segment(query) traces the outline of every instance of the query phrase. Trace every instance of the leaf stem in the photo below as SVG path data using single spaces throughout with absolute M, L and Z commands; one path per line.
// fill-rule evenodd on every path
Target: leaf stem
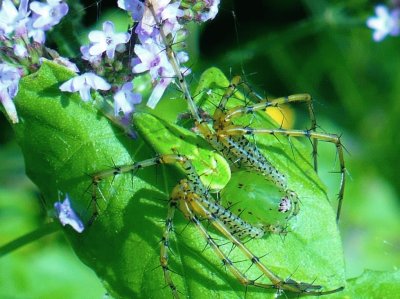
M 56 222 L 52 222 L 44 225 L 39 228 L 20 237 L 0 247 L 0 258 L 30 243 L 38 240 L 45 236 L 51 234 L 60 230 L 60 224 Z

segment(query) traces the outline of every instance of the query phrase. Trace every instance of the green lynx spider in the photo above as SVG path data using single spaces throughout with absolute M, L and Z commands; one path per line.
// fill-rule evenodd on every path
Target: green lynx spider
M 259 257 L 252 253 L 242 241 L 251 238 L 261 238 L 266 232 L 275 233 L 283 232 L 284 228 L 273 223 L 261 227 L 241 218 L 219 203 L 211 196 L 209 188 L 205 186 L 191 160 L 186 156 L 181 154 L 170 145 L 171 153 L 161 153 L 156 157 L 129 165 L 117 166 L 111 169 L 95 173 L 92 178 L 93 182 L 93 189 L 92 198 L 95 203 L 101 181 L 105 178 L 135 171 L 149 166 L 161 164 L 172 164 L 179 165 L 185 176 L 171 192 L 161 245 L 160 263 L 163 270 L 166 283 L 170 288 L 174 298 L 179 298 L 179 293 L 173 281 L 168 263 L 169 241 L 173 226 L 173 220 L 176 208 L 180 210 L 183 214 L 198 230 L 200 234 L 232 275 L 243 285 L 274 289 L 309 295 L 320 295 L 334 293 L 343 288 L 325 291 L 320 290 L 321 286 L 295 281 L 291 279 L 282 279 L 271 271 L 261 262 Z M 298 214 L 300 209 L 297 191 L 288 189 L 285 175 L 279 172 L 245 135 L 264 134 L 306 137 L 315 140 L 321 140 L 334 143 L 337 148 L 340 162 L 341 180 L 339 199 L 338 218 L 343 195 L 345 176 L 345 169 L 343 157 L 343 152 L 339 137 L 335 135 L 313 132 L 316 126 L 312 106 L 311 97 L 306 94 L 300 94 L 268 101 L 258 99 L 254 105 L 236 106 L 230 109 L 226 108 L 228 101 L 235 96 L 239 85 L 248 90 L 247 86 L 242 82 L 240 77 L 234 77 L 230 84 L 227 88 L 212 116 L 212 129 L 206 121 L 196 117 L 195 126 L 201 136 L 229 162 L 259 174 L 278 188 L 282 195 L 278 211 L 285 214 L 287 220 Z M 307 131 L 276 129 L 254 129 L 233 124 L 233 120 L 244 114 L 253 113 L 271 107 L 278 107 L 284 103 L 304 102 L 308 105 L 312 123 L 312 129 Z M 270 284 L 262 283 L 246 277 L 245 273 L 239 270 L 220 247 L 200 221 L 205 218 L 214 228 L 242 252 L 245 257 L 260 270 L 262 274 L 270 280 Z M 143 113 L 138 113 L 136 117 L 141 118 L 152 117 Z M 190 106 L 197 111 L 196 103 Z M 316 156 L 316 141 L 313 148 Z M 251 96 L 256 97 L 254 93 L 248 92 Z
M 345 182 L 345 167 L 342 146 L 338 135 L 315 132 L 316 124 L 311 98 L 308 94 L 300 94 L 268 101 L 258 98 L 238 76 L 233 78 L 212 115 L 212 128 L 201 118 L 196 104 L 193 99 L 173 49 L 174 37 L 164 35 L 162 24 L 157 18 L 151 3 L 146 1 L 146 5 L 150 8 L 161 35 L 169 61 L 174 69 L 178 83 L 183 94 L 195 123 L 196 128 L 201 136 L 230 163 L 239 165 L 263 176 L 277 187 L 282 193 L 281 203 L 278 208 L 279 212 L 288 213 L 287 219 L 298 214 L 299 210 L 299 199 L 296 191 L 288 189 L 286 176 L 279 172 L 246 136 L 262 134 L 303 137 L 313 140 L 314 167 L 317 171 L 317 144 L 318 140 L 330 142 L 336 145 L 340 166 L 341 179 L 337 215 L 338 220 L 343 198 Z M 266 231 L 281 233 L 280 227 L 276 225 L 260 227 L 244 220 L 216 202 L 210 194 L 208 189 L 201 180 L 192 162 L 187 156 L 179 154 L 172 146 L 172 153 L 163 153 L 156 157 L 129 165 L 121 166 L 94 174 L 92 178 L 93 184 L 92 199 L 96 206 L 96 194 L 99 184 L 104 178 L 133 171 L 153 165 L 162 164 L 175 164 L 179 165 L 187 177 L 181 180 L 171 193 L 165 225 L 161 243 L 160 262 L 164 275 L 165 280 L 172 292 L 173 298 L 179 298 L 179 292 L 171 277 L 171 271 L 168 265 L 169 240 L 173 227 L 174 210 L 179 209 L 188 220 L 193 224 L 227 269 L 242 285 L 251 286 L 310 295 L 318 295 L 329 294 L 340 291 L 342 287 L 326 291 L 321 291 L 321 286 L 295 281 L 289 278 L 285 280 L 276 275 L 263 264 L 258 257 L 251 252 L 242 241 L 245 237 L 256 238 L 261 238 Z M 235 125 L 233 120 L 244 114 L 251 113 L 273 107 L 278 107 L 284 103 L 306 102 L 308 106 L 312 124 L 310 130 L 292 130 L 259 128 L 255 129 L 247 126 Z M 212 237 L 200 221 L 205 219 L 221 234 L 242 252 L 247 259 L 260 270 L 261 274 L 271 280 L 270 284 L 263 283 L 247 278 L 245 274 L 237 268 Z M 228 109 L 226 104 L 236 93 L 238 86 L 243 86 L 251 97 L 255 98 L 258 104 L 238 106 Z

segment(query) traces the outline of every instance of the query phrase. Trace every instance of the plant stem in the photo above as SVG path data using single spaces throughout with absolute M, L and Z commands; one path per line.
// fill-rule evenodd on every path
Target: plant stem
M 26 245 L 33 242 L 38 240 L 43 237 L 58 231 L 60 230 L 60 224 L 56 222 L 52 222 L 46 224 L 39 228 L 20 237 L 0 247 L 0 258 Z

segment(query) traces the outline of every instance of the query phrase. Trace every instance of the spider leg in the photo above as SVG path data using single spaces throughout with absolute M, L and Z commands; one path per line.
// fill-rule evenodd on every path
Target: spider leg
M 284 104 L 299 103 L 306 103 L 311 123 L 310 131 L 315 131 L 317 126 L 316 118 L 315 116 L 312 97 L 308 94 L 296 94 L 285 97 L 282 97 L 271 100 L 263 98 L 257 94 L 242 80 L 240 76 L 235 76 L 225 92 L 217 108 L 214 113 L 214 129 L 217 130 L 222 129 L 231 123 L 233 119 L 243 115 L 266 109 L 273 107 L 279 107 Z M 234 94 L 238 89 L 238 85 L 248 93 L 251 97 L 255 99 L 256 104 L 252 105 L 242 105 L 226 109 L 227 102 Z M 317 150 L 318 144 L 318 139 L 312 139 L 314 171 L 318 172 Z
M 208 192 L 208 189 L 204 186 L 190 160 L 185 156 L 177 154 L 167 154 L 128 165 L 120 166 L 115 166 L 114 168 L 98 172 L 92 175 L 92 182 L 94 190 L 96 190 L 101 181 L 106 178 L 124 173 L 132 172 L 145 167 L 160 164 L 178 164 L 184 171 L 186 179 L 181 180 L 179 184 L 173 190 L 168 206 L 168 210 L 162 237 L 161 241 L 160 256 L 160 261 L 166 283 L 170 288 L 175 299 L 179 299 L 179 292 L 171 277 L 171 271 L 168 266 L 168 258 L 169 242 L 173 220 L 176 208 L 182 211 L 185 217 L 191 221 L 200 232 L 202 236 L 211 247 L 214 252 L 236 279 L 242 284 L 246 286 L 251 286 L 288 291 L 302 294 L 317 295 L 332 293 L 341 290 L 341 288 L 325 292 L 320 290 L 320 286 L 295 281 L 291 279 L 285 280 L 282 279 L 271 271 L 242 243 L 241 239 L 246 237 L 255 238 L 263 237 L 264 231 L 262 228 L 254 227 L 217 203 L 215 201 Z M 258 282 L 257 279 L 250 279 L 239 269 L 232 262 L 210 235 L 207 230 L 201 223 L 198 217 L 206 219 L 225 237 L 236 247 L 241 251 L 245 258 L 257 267 L 263 276 L 267 277 L 271 282 L 270 284 Z
M 168 266 L 168 251 L 170 247 L 169 241 L 170 237 L 170 233 L 172 232 L 173 228 L 173 220 L 176 208 L 177 208 L 177 199 L 172 196 L 168 203 L 168 211 L 162 238 L 161 240 L 160 255 L 160 264 L 162 268 L 164 275 L 165 281 L 171 290 L 174 299 L 179 299 L 178 291 L 176 286 L 173 282 L 171 275 L 171 272 Z M 175 192 L 171 193 L 174 194 Z
M 274 289 L 309 295 L 320 295 L 333 293 L 342 290 L 342 288 L 326 291 L 320 291 L 321 286 L 298 282 L 291 279 L 285 280 L 282 279 L 271 271 L 261 262 L 259 258 L 255 255 L 242 243 L 240 239 L 233 235 L 217 214 L 209 211 L 204 205 L 204 199 L 201 200 L 201 195 L 193 191 L 190 182 L 186 180 L 182 180 L 180 184 L 180 197 L 179 208 L 187 219 L 194 224 L 199 231 L 201 235 L 222 262 L 236 279 L 243 285 L 247 287 L 252 285 L 258 287 L 269 289 Z M 257 282 L 256 279 L 250 279 L 239 269 L 233 263 L 214 240 L 198 219 L 198 216 L 207 220 L 223 235 L 242 252 L 246 259 L 256 266 L 264 276 L 270 280 L 271 284 Z
M 323 141 L 333 143 L 336 147 L 337 152 L 340 166 L 339 172 L 341 175 L 341 179 L 339 188 L 338 199 L 338 205 L 336 219 L 338 222 L 340 215 L 343 201 L 345 185 L 346 173 L 346 169 L 344 160 L 343 147 L 339 136 L 335 134 L 331 134 L 325 133 L 315 132 L 308 130 L 296 130 L 274 129 L 257 129 L 248 127 L 244 127 L 233 125 L 227 127 L 218 133 L 222 136 L 241 136 L 259 134 L 263 134 L 275 136 L 280 135 L 291 137 L 305 137 L 309 139 Z

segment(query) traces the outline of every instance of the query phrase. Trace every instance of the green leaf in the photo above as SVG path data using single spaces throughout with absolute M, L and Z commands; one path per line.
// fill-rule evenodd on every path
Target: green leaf
M 154 149 L 158 154 L 171 154 L 171 148 L 180 154 L 188 157 L 192 162 L 197 171 L 201 176 L 203 184 L 214 190 L 220 190 L 228 183 L 231 174 L 228 163 L 222 156 L 214 151 L 206 141 L 190 131 L 173 124 L 161 120 L 147 113 L 141 113 L 139 112 L 134 114 L 133 119 L 134 126 L 137 131 Z
M 370 270 L 366 270 L 362 275 L 356 278 L 350 279 L 347 282 L 347 286 L 344 292 L 337 294 L 329 296 L 329 298 L 337 298 L 354 299 L 361 298 L 365 299 L 386 298 L 395 298 L 400 292 L 400 271 L 386 272 L 374 271 Z
M 59 192 L 70 194 L 74 208 L 86 222 L 91 218 L 93 211 L 91 179 L 89 175 L 102 170 L 154 157 L 161 149 L 168 152 L 168 144 L 160 144 L 157 140 L 161 133 L 141 129 L 137 140 L 129 138 L 96 110 L 91 104 L 82 102 L 78 95 L 59 92 L 58 86 L 73 75 L 70 71 L 46 61 L 37 73 L 21 79 L 20 91 L 15 101 L 21 122 L 14 127 L 18 141 L 23 151 L 27 173 L 42 192 L 50 210 L 58 199 Z M 83 262 L 94 270 L 112 295 L 118 298 L 169 298 L 171 293 L 165 282 L 159 263 L 160 242 L 167 213 L 167 200 L 172 189 L 183 176 L 176 166 L 162 166 L 143 169 L 134 174 L 130 173 L 104 179 L 99 186 L 103 195 L 98 197 L 99 217 L 80 235 L 67 226 L 65 231 L 77 254 Z M 342 249 L 333 211 L 328 202 L 324 188 L 308 162 L 309 150 L 295 141 L 293 154 L 289 144 L 262 137 L 257 143 L 274 163 L 278 169 L 287 174 L 290 187 L 298 192 L 302 203 L 300 215 L 290 221 L 291 231 L 286 238 L 275 235 L 246 242 L 246 246 L 258 256 L 271 269 L 283 278 L 290 277 L 295 280 L 323 285 L 326 291 L 344 285 L 344 270 Z M 177 212 L 174 221 L 175 234 L 171 237 L 169 256 L 173 279 L 180 292 L 192 298 L 233 298 L 244 297 L 246 290 L 228 272 L 193 225 L 188 225 L 181 213 Z M 225 238 L 203 223 L 210 233 L 221 245 L 238 268 L 254 279 L 259 276 L 259 271 L 248 262 L 240 262 L 243 258 L 238 249 L 226 242 Z M 201 138 L 154 117 L 154 124 L 164 130 L 167 137 L 178 144 L 182 139 L 177 132 L 184 132 L 182 150 L 190 150 Z M 221 94 L 227 85 L 227 80 L 217 69 L 211 69 L 202 76 L 198 90 L 212 89 L 212 95 Z M 249 287 L 246 294 L 247 298 L 274 298 L 275 291 Z M 204 152 L 194 156 L 196 164 L 208 164 L 206 155 L 211 149 L 204 144 Z M 261 125 L 273 124 L 266 118 L 262 118 Z M 229 178 L 228 174 L 221 174 L 223 180 Z M 136 128 L 141 124 L 136 120 Z M 210 98 L 202 99 L 209 103 Z

